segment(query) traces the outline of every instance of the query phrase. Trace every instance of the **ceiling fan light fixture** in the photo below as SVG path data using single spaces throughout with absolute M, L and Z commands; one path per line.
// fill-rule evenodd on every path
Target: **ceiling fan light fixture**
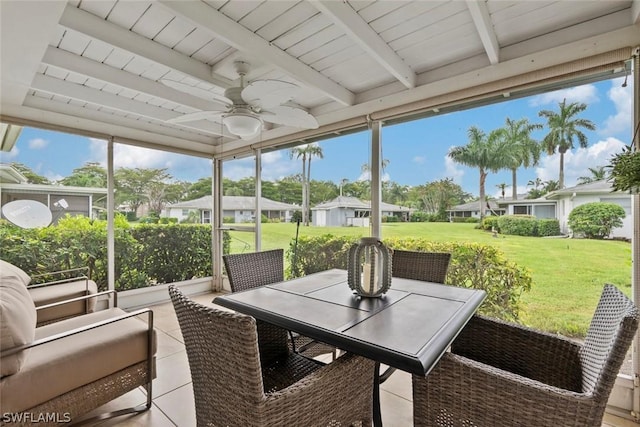
M 260 129 L 263 121 L 254 115 L 245 113 L 237 113 L 231 113 L 223 116 L 223 122 L 229 131 L 231 133 L 240 137 L 248 137 L 256 134 Z

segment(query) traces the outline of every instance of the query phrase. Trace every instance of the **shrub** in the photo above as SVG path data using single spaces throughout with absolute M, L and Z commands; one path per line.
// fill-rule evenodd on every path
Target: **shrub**
M 265 214 L 261 214 L 261 216 L 260 220 L 262 224 L 269 223 L 269 219 Z
M 626 215 L 624 209 L 620 206 L 616 204 L 603 202 L 593 202 L 581 205 L 573 209 L 569 215 L 568 220 L 568 224 L 574 233 L 581 234 L 588 238 L 598 239 L 602 239 L 609 236 L 613 228 L 622 227 L 622 220 Z
M 235 223 L 235 218 L 233 217 L 223 217 L 223 223 Z
M 381 222 L 386 223 L 391 223 L 400 222 L 400 218 L 396 216 L 392 215 L 388 215 L 390 216 L 384 216 L 381 218 Z
M 551 236 L 555 236 L 560 235 L 560 227 L 558 219 L 537 219 L 537 232 L 538 236 L 542 237 Z
M 501 234 L 525 236 L 537 236 L 537 221 L 535 217 L 527 215 L 505 215 L 498 218 L 498 226 Z
M 291 216 L 291 220 L 290 222 L 294 223 L 300 221 L 298 222 L 302 222 L 302 212 L 301 210 L 297 210 L 293 212 Z
M 417 212 L 412 212 L 410 215 L 409 221 L 412 222 L 426 222 L 431 221 L 430 218 L 432 215 L 425 212 L 419 211 L 415 211 Z
M 494 229 L 499 232 L 500 231 L 498 223 L 499 216 L 485 216 L 482 221 L 481 224 L 481 229 L 489 231 L 493 231 Z
M 118 290 L 133 289 L 159 283 L 166 283 L 211 275 L 211 225 L 139 225 L 131 228 L 123 215 L 115 215 L 115 283 Z M 87 266 L 91 278 L 97 283 L 100 290 L 107 289 L 107 244 L 106 221 L 94 220 L 81 216 L 72 217 L 67 215 L 59 221 L 58 225 L 35 229 L 24 229 L 16 227 L 5 221 L 0 221 L 0 244 L 2 259 L 23 269 L 30 275 Z M 230 237 L 226 231 L 223 235 L 223 252 L 229 253 Z
M 463 222 L 468 223 L 480 223 L 480 218 L 474 217 L 467 217 L 465 221 Z
M 520 301 L 521 294 L 531 288 L 532 278 L 529 270 L 505 259 L 502 253 L 494 247 L 475 243 L 441 242 L 433 242 L 422 239 L 402 238 L 392 238 L 383 240 L 390 248 L 411 250 L 441 252 L 451 252 L 452 258 L 446 283 L 454 285 L 486 290 L 488 296 L 479 311 L 483 314 L 513 321 L 519 319 Z M 295 266 L 293 262 L 293 241 L 286 255 L 292 268 L 287 276 L 298 277 L 332 268 L 346 269 L 348 248 L 358 241 L 358 237 L 335 236 L 328 234 L 315 237 L 301 236 L 298 241 Z

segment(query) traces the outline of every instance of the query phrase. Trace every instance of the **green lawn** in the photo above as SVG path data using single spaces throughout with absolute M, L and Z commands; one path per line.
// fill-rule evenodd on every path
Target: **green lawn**
M 507 258 L 532 270 L 533 284 L 531 291 L 523 295 L 524 308 L 521 316 L 523 323 L 540 329 L 579 337 L 584 334 L 594 310 L 604 283 L 612 283 L 629 295 L 631 294 L 631 245 L 626 242 L 508 236 L 494 237 L 489 233 L 475 229 L 473 224 L 427 223 L 383 223 L 382 237 L 406 237 L 425 238 L 435 241 L 467 241 L 493 245 L 502 250 Z M 288 248 L 296 233 L 296 225 L 289 223 L 262 224 L 263 236 L 262 249 Z M 299 235 L 314 236 L 325 234 L 362 236 L 369 233 L 367 229 L 352 227 L 308 227 L 300 226 Z M 238 252 L 253 250 L 254 233 L 232 232 L 231 251 Z

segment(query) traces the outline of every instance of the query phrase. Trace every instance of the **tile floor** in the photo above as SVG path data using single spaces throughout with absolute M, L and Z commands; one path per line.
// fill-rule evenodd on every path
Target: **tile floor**
M 158 339 L 157 364 L 157 377 L 153 383 L 153 405 L 150 410 L 140 415 L 118 417 L 103 421 L 98 424 L 102 427 L 112 426 L 133 427 L 191 427 L 196 425 L 190 374 L 186 353 L 176 316 L 172 304 L 168 303 L 153 306 L 155 323 Z M 411 378 L 409 374 L 397 370 L 381 387 L 381 399 L 383 423 L 385 427 L 412 427 Z M 96 410 L 95 414 L 143 403 L 146 398 L 143 389 L 137 389 Z M 638 427 L 638 424 L 606 414 L 603 427 Z M 192 297 L 196 301 L 209 306 L 215 295 L 209 293 Z

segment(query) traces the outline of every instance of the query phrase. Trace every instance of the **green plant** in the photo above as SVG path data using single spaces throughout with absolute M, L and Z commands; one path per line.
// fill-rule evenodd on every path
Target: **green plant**
M 505 215 L 498 218 L 498 225 L 501 233 L 508 235 L 531 236 L 537 236 L 537 221 L 535 217 L 527 215 Z
M 560 235 L 560 227 L 558 219 L 537 219 L 537 233 L 539 237 L 555 236 Z
M 628 191 L 632 193 L 640 193 L 640 150 L 634 150 L 632 146 L 625 146 L 621 152 L 616 154 L 610 159 L 610 163 L 608 167 L 613 189 L 617 191 Z
M 613 228 L 622 227 L 622 219 L 627 215 L 621 206 L 612 203 L 600 202 L 593 202 L 581 205 L 573 209 L 569 215 L 568 224 L 574 233 L 583 234 L 586 238 L 601 239 L 609 236 Z
M 485 216 L 482 221 L 481 223 L 481 227 L 480 228 L 484 230 L 493 231 L 494 229 L 499 232 L 500 231 L 498 223 L 499 217 L 497 216 Z

